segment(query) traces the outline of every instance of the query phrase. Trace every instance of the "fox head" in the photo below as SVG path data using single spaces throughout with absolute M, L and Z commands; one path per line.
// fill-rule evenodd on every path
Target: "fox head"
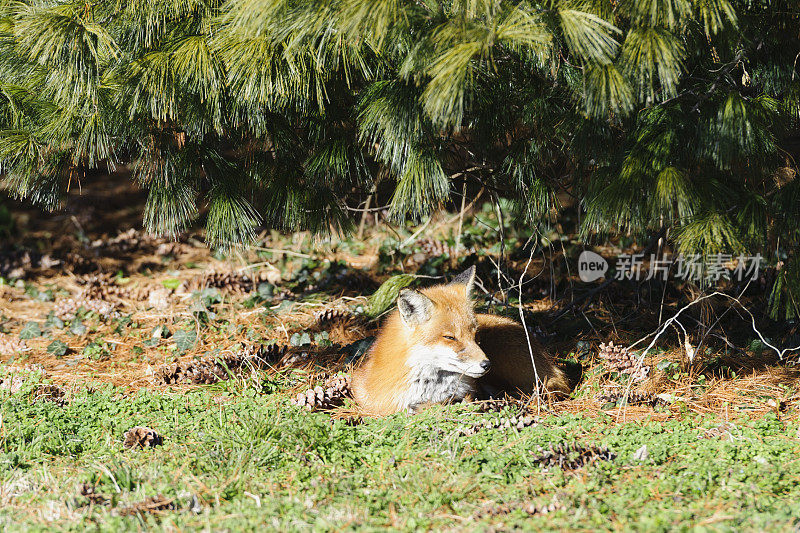
M 406 364 L 412 368 L 431 368 L 472 378 L 478 378 L 487 373 L 490 367 L 488 358 L 476 342 L 477 322 L 471 299 L 471 293 L 475 279 L 475 266 L 458 275 L 451 283 L 427 288 L 420 291 L 408 289 L 402 290 L 397 299 L 399 313 L 410 349 L 408 353 Z

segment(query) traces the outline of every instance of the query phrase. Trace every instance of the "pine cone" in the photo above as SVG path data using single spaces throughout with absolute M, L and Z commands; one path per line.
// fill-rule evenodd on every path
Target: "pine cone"
M 63 266 L 66 271 L 79 274 L 83 274 L 99 269 L 97 263 L 81 254 L 71 252 L 67 252 L 63 257 Z
M 83 301 L 82 305 L 87 311 L 95 313 L 104 318 L 114 315 L 115 304 L 101 299 L 92 299 Z
M 257 368 L 262 369 L 276 364 L 285 356 L 288 350 L 287 345 L 280 345 L 274 343 L 268 344 L 253 345 L 246 347 L 242 353 L 245 358 L 249 358 L 255 363 Z
M 161 288 L 157 289 L 154 289 L 150 291 L 147 297 L 148 302 L 148 306 L 157 310 L 163 310 L 169 308 L 169 302 L 170 290 L 165 288 Z
M 507 397 L 495 398 L 487 400 L 484 400 L 477 402 L 479 411 L 484 413 L 491 412 L 500 412 L 507 408 L 522 408 L 525 404 L 518 399 Z
M 120 507 L 116 512 L 121 516 L 140 515 L 144 513 L 157 513 L 161 511 L 174 510 L 177 508 L 174 502 L 174 499 L 167 498 L 160 494 L 149 498 L 148 498 L 143 501 L 135 503 L 127 507 Z
M 125 432 L 123 436 L 123 446 L 126 448 L 140 447 L 138 448 L 153 447 L 163 444 L 163 438 L 153 429 L 143 426 L 136 426 Z
M 351 383 L 349 375 L 338 375 L 327 381 L 326 386 L 326 392 L 330 395 L 339 395 L 343 397 L 350 395 L 350 387 Z
M 354 317 L 353 313 L 348 309 L 343 309 L 331 308 L 314 314 L 316 322 L 319 327 L 325 327 L 338 322 L 346 322 Z
M 219 377 L 214 374 L 205 365 L 190 363 L 183 365 L 177 364 L 161 366 L 156 372 L 155 378 L 162 383 L 167 384 L 210 384 L 218 381 Z
M 120 233 L 114 237 L 94 240 L 91 244 L 92 248 L 102 250 L 104 254 L 123 253 L 138 251 L 146 247 L 152 247 L 162 240 L 153 237 L 144 231 L 137 231 L 134 227 Z
M 283 361 L 283 365 L 290 366 L 299 366 L 304 364 L 308 362 L 311 358 L 311 353 L 307 350 L 295 350 L 290 353 L 287 356 Z
M 712 428 L 703 430 L 703 434 L 699 438 L 709 439 L 734 440 L 732 432 L 737 429 L 735 425 L 729 422 L 724 422 Z
M 615 344 L 611 341 L 607 344 L 601 343 L 600 346 L 599 356 L 606 366 L 618 365 L 625 362 L 629 359 L 627 347 L 613 345 Z
M 134 285 L 125 288 L 125 293 L 127 298 L 137 301 L 147 301 L 152 291 L 152 288 L 148 286 L 136 284 L 132 284 Z
M 610 461 L 615 459 L 616 455 L 604 447 L 590 446 L 587 447 L 577 443 L 571 444 L 566 444 L 562 443 L 547 450 L 539 449 L 540 454 L 533 459 L 544 467 L 558 467 L 564 470 L 574 470 L 582 467 L 596 460 L 603 460 Z
M 325 410 L 340 406 L 344 403 L 345 398 L 350 397 L 350 381 L 349 376 L 338 376 L 333 378 L 326 383 L 325 387 L 317 386 L 304 392 L 300 392 L 290 401 L 296 405 L 305 408 L 310 411 Z
M 228 379 L 232 374 L 238 376 L 257 370 L 265 369 L 277 363 L 286 353 L 288 348 L 284 345 L 271 344 L 267 345 L 250 345 L 235 353 L 222 356 L 214 356 L 183 364 L 165 365 L 156 372 L 156 379 L 166 384 L 209 384 Z
M 71 320 L 75 318 L 76 313 L 80 306 L 76 299 L 72 298 L 62 298 L 55 302 L 53 311 L 55 316 L 62 320 Z
M 630 406 L 637 405 L 649 405 L 654 407 L 657 405 L 662 404 L 665 402 L 656 396 L 634 392 L 629 392 L 626 399 L 625 403 Z M 623 398 L 624 394 L 616 391 L 614 392 L 608 392 L 597 397 L 597 398 L 601 403 L 606 404 L 611 403 L 616 404 Z
M 0 355 L 8 356 L 16 354 L 16 353 L 26 351 L 28 348 L 24 340 L 4 334 L 0 334 Z
M 226 369 L 215 358 L 210 360 L 206 359 L 185 364 L 178 364 L 162 366 L 156 374 L 156 378 L 160 381 L 166 384 L 211 384 L 228 378 L 229 375 Z
M 29 271 L 31 270 L 32 264 L 31 252 L 27 250 L 7 250 L 0 253 L 0 276 L 11 279 L 24 279 Z
M 80 496 L 88 499 L 90 504 L 102 504 L 106 502 L 107 498 L 101 494 L 97 493 L 94 485 L 87 483 L 83 483 L 79 485 L 78 491 Z
M 65 391 L 56 385 L 42 384 L 35 388 L 31 395 L 31 401 L 34 403 L 46 401 L 52 402 L 61 407 L 65 406 L 68 402 Z
M 505 515 L 515 511 L 522 511 L 530 516 L 547 514 L 559 510 L 565 509 L 565 505 L 555 502 L 542 506 L 538 506 L 529 502 L 517 505 L 505 504 L 500 504 L 493 502 L 489 502 L 475 513 L 475 518 L 493 517 Z
M 489 429 L 499 429 L 504 430 L 514 428 L 519 430 L 535 425 L 539 422 L 536 417 L 529 415 L 515 415 L 506 417 L 497 417 L 489 419 L 483 419 L 476 423 L 470 426 L 464 426 L 458 429 L 459 433 L 466 436 L 472 435 L 482 430 Z
M 115 315 L 116 304 L 102 299 L 78 297 L 76 298 L 60 299 L 54 306 L 54 315 L 63 320 L 71 320 L 75 318 L 79 309 L 82 308 L 88 312 L 93 312 L 103 318 L 107 318 Z
M 641 382 L 645 380 L 649 377 L 650 367 L 642 365 L 637 368 L 633 369 L 629 373 L 633 382 L 637 383 Z
M 438 257 L 444 255 L 452 256 L 452 250 L 448 243 L 436 239 L 428 238 L 423 238 L 416 243 L 422 253 L 429 257 Z
M 214 271 L 190 281 L 189 286 L 189 290 L 200 290 L 204 288 L 216 288 L 224 291 L 242 294 L 246 294 L 250 292 L 255 288 L 256 284 L 252 278 L 247 275 L 235 272 L 224 272 Z
M 85 276 L 78 281 L 84 286 L 78 296 L 84 299 L 88 299 L 105 300 L 130 298 L 130 291 L 125 287 L 117 285 L 115 278 L 109 274 L 103 273 L 99 274 Z
M 159 244 L 156 248 L 155 254 L 159 256 L 176 256 L 180 255 L 182 248 L 181 242 L 172 241 Z
M 361 424 L 365 421 L 362 416 L 357 414 L 349 414 L 339 419 L 343 420 L 346 425 L 351 426 L 356 426 Z
M 650 367 L 645 365 L 640 365 L 636 355 L 630 352 L 628 348 L 621 346 L 615 346 L 612 340 L 607 344 L 600 344 L 599 357 L 606 368 L 610 371 L 630 375 L 632 382 L 637 383 L 642 381 L 649 377 Z

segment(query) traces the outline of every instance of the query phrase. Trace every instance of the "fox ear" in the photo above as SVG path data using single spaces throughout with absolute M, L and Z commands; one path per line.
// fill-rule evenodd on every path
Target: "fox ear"
M 414 326 L 422 324 L 428 321 L 431 317 L 433 306 L 433 302 L 426 296 L 416 290 L 408 289 L 403 289 L 400 293 L 397 300 L 398 307 L 401 318 L 406 325 L 410 326 Z
M 468 269 L 458 274 L 450 283 L 450 285 L 466 285 L 466 294 L 468 298 L 471 296 L 472 290 L 474 285 L 476 273 L 476 269 L 474 265 Z

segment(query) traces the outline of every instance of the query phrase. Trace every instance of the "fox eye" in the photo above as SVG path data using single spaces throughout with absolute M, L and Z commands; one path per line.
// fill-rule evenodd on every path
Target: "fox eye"
M 450 335 L 443 335 L 443 338 L 448 340 L 455 341 L 456 339 L 456 338 Z

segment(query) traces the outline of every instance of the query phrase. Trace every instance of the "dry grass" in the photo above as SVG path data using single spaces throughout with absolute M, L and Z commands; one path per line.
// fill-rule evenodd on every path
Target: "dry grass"
M 168 349 L 169 341 L 163 341 L 156 346 L 142 348 L 142 342 L 154 328 L 193 318 L 189 308 L 192 296 L 188 291 L 170 291 L 167 308 L 153 309 L 145 298 L 149 290 L 163 290 L 165 280 L 179 280 L 185 286 L 203 278 L 204 272 L 236 272 L 241 268 L 213 258 L 206 248 L 183 244 L 169 269 L 146 275 L 131 275 L 123 286 L 128 289 L 148 289 L 134 291 L 140 298 L 115 298 L 119 311 L 137 325 L 135 330 L 116 331 L 114 319 L 92 321 L 90 329 L 85 335 L 73 336 L 62 330 L 55 330 L 52 338 L 27 339 L 28 350 L 14 357 L 14 362 L 41 367 L 48 378 L 69 392 L 89 383 L 106 383 L 131 391 L 142 387 L 187 390 L 191 385 L 164 385 L 155 376 L 163 365 L 190 363 L 219 347 L 221 356 L 230 352 L 235 345 L 253 343 L 242 335 L 235 339 L 224 331 L 205 328 L 193 348 L 177 356 Z M 599 363 L 585 364 L 584 379 L 573 399 L 543 405 L 535 401 L 528 401 L 529 409 L 611 417 L 617 421 L 664 420 L 681 417 L 687 410 L 711 415 L 727 420 L 733 412 L 746 412 L 756 415 L 776 410 L 782 417 L 797 418 L 799 395 L 794 391 L 800 377 L 800 370 L 771 365 L 769 358 L 727 357 L 723 362 L 738 371 L 735 379 L 709 373 L 702 388 L 697 386 L 697 377 L 702 374 L 703 363 L 694 365 L 675 380 L 658 371 L 646 382 L 631 390 L 635 393 L 669 398 L 668 404 L 659 409 L 644 405 L 629 405 L 604 410 L 600 392 L 625 389 L 598 370 Z M 279 313 L 265 313 L 265 306 L 227 313 L 228 330 L 247 331 L 270 331 L 277 343 L 288 345 L 293 333 L 327 333 L 333 348 L 307 347 L 308 359 L 291 358 L 298 350 L 288 353 L 291 364 L 275 365 L 274 373 L 290 367 L 301 370 L 308 378 L 286 392 L 290 394 L 319 384 L 339 372 L 347 372 L 346 357 L 336 346 L 344 346 L 376 333 L 377 324 L 358 319 L 340 320 L 321 325 L 316 318 L 325 310 L 349 308 L 365 298 L 334 298 L 318 302 L 300 302 Z M 54 302 L 39 301 L 26 295 L 24 288 L 2 286 L 0 294 L 9 335 L 17 336 L 27 321 L 41 321 L 53 310 Z M 57 287 L 73 296 L 82 290 L 81 278 L 70 273 L 37 279 L 36 285 Z M 109 358 L 96 361 L 80 354 L 97 337 L 116 347 Z M 55 339 L 65 341 L 70 351 L 62 357 L 49 354 L 46 347 Z M 681 354 L 677 350 L 646 361 L 653 369 L 660 359 L 680 360 Z M 223 292 L 223 307 L 240 302 L 242 295 Z M 353 416 L 344 407 L 335 416 Z M 153 261 L 156 257 L 140 258 L 142 262 Z
M 40 366 L 50 380 L 69 391 L 90 383 L 107 383 L 131 392 L 139 388 L 186 390 L 192 386 L 163 384 L 155 377 L 164 365 L 185 364 L 214 353 L 229 355 L 239 346 L 270 342 L 289 345 L 294 333 L 326 334 L 331 346 L 304 347 L 311 357 L 299 358 L 295 349 L 270 372 L 282 372 L 291 367 L 302 371 L 307 378 L 286 393 L 323 383 L 330 376 L 349 370 L 341 347 L 375 334 L 378 324 L 354 318 L 322 323 L 317 319 L 325 310 L 347 310 L 366 303 L 366 294 L 389 275 L 377 267 L 381 244 L 392 232 L 376 228 L 357 248 L 339 246 L 333 241 L 315 241 L 305 232 L 288 237 L 274 233 L 262 235 L 258 246 L 222 261 L 208 250 L 197 233 L 185 236 L 179 243 L 150 238 L 138 230 L 109 235 L 108 227 L 129 227 L 138 222 L 138 212 L 130 208 L 110 214 L 116 203 L 102 211 L 100 200 L 93 209 L 94 217 L 30 217 L 24 240 L 27 245 L 50 238 L 49 252 L 55 257 L 85 256 L 95 271 L 113 275 L 121 271 L 126 276 L 113 281 L 114 293 L 107 296 L 120 315 L 129 318 L 133 326 L 122 327 L 112 318 L 86 320 L 87 332 L 73 335 L 65 328 L 51 328 L 51 336 L 27 339 L 27 352 L 0 356 L 0 362 Z M 667 398 L 660 408 L 637 404 L 605 409 L 602 394 L 622 387 L 602 369 L 598 361 L 584 361 L 584 379 L 572 399 L 553 403 L 527 402 L 531 409 L 608 416 L 618 420 L 664 420 L 681 416 L 687 410 L 728 419 L 734 411 L 758 414 L 776 411 L 783 417 L 797 417 L 799 370 L 776 365 L 768 357 L 714 352 L 719 364 L 736 371 L 736 378 L 718 373 L 701 360 L 684 367 L 676 380 L 655 369 L 660 360 L 682 361 L 683 355 L 677 347 L 645 361 L 653 370 L 649 380 L 631 389 L 633 393 Z M 52 290 L 55 301 L 43 301 L 30 295 L 23 286 L 0 286 L 0 325 L 15 338 L 29 321 L 43 322 L 61 300 L 78 297 L 86 288 L 87 274 L 67 263 L 32 271 L 29 283 L 40 291 Z M 581 311 L 592 333 L 581 336 L 595 348 L 600 341 L 628 339 L 633 333 L 621 329 L 635 319 L 640 332 L 649 332 L 658 321 L 656 311 L 639 308 L 634 296 L 614 286 Z M 286 295 L 245 308 L 241 303 L 249 296 L 240 290 L 219 289 L 223 301 L 214 307 L 226 327 L 202 325 L 193 309 L 198 291 L 208 283 L 211 272 L 249 277 L 255 289 L 259 280 L 269 280 Z M 348 273 L 325 291 L 308 298 L 288 292 L 288 284 L 311 256 L 349 266 Z M 156 327 L 193 328 L 198 333 L 195 345 L 181 353 L 174 350 L 170 339 L 147 343 Z M 565 304 L 533 288 L 525 307 L 534 314 Z M 548 259 L 539 255 L 531 262 L 530 273 L 541 288 L 550 285 Z M 114 350 L 99 360 L 83 355 L 85 348 L 100 338 Z M 550 348 L 565 355 L 575 349 L 575 336 L 557 334 Z M 63 356 L 52 355 L 46 348 L 55 340 L 64 341 L 70 350 Z M 118 197 L 126 195 L 112 184 L 95 192 L 97 198 Z M 415 253 L 395 263 L 401 269 L 412 270 L 420 266 Z M 508 268 L 521 269 L 526 261 L 509 260 Z M 477 265 L 488 273 L 492 258 Z M 86 198 L 78 200 L 72 212 L 79 212 Z M 87 244 L 76 237 L 76 230 L 89 237 Z M 441 236 L 446 226 L 433 224 Z M 553 324 L 552 333 L 558 333 L 560 324 Z M 607 324 L 600 332 L 594 324 Z

